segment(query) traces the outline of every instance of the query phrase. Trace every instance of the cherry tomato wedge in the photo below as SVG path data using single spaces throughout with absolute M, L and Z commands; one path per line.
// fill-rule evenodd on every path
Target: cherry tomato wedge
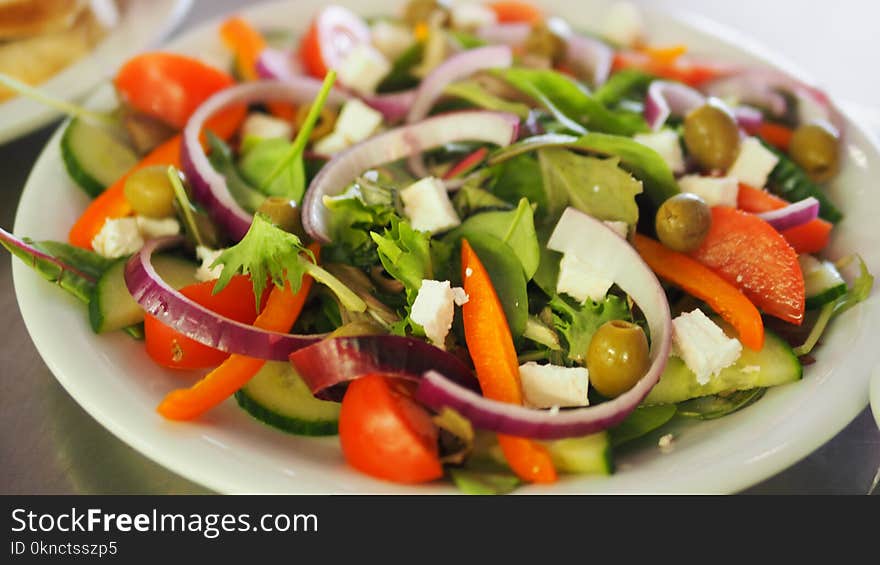
M 115 77 L 114 84 L 122 100 L 137 111 L 159 119 L 177 129 L 182 129 L 191 115 L 205 100 L 218 91 L 234 84 L 235 80 L 229 74 L 193 58 L 178 54 L 162 52 L 148 52 L 134 57 L 124 64 Z
M 350 384 L 343 399 L 339 419 L 339 433 L 342 450 L 347 462 L 356 469 L 377 478 L 400 483 L 418 483 L 431 481 L 440 478 L 444 472 L 439 458 L 438 431 L 428 412 L 413 400 L 407 382 L 385 376 L 374 374 L 357 379 Z
M 348 53 L 356 46 L 370 42 L 370 31 L 363 19 L 344 7 L 332 5 L 324 8 L 316 15 L 308 30 L 301 41 L 299 55 L 304 67 L 309 74 L 318 78 L 323 78 L 329 69 L 338 67 Z
M 229 353 L 206 346 L 187 337 L 166 325 L 153 316 L 147 315 L 144 322 L 145 332 L 145 345 L 147 352 L 156 363 L 164 367 L 176 369 L 199 369 L 217 366 L 228 357 Z M 252 324 L 258 315 L 253 296 L 253 287 L 249 278 L 240 274 L 231 279 L 228 285 L 216 295 L 212 292 L 216 281 L 209 281 L 188 286 L 180 290 L 181 294 L 201 305 L 228 318 L 247 324 Z M 265 292 L 264 299 L 269 295 Z
M 544 13 L 540 8 L 530 3 L 517 0 L 500 0 L 498 1 L 489 3 L 488 7 L 494 12 L 499 23 L 528 23 L 533 24 L 544 20 Z

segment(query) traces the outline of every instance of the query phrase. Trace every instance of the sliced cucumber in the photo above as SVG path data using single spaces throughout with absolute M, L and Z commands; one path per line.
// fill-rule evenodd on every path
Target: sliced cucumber
M 677 414 L 683 417 L 704 420 L 710 420 L 720 418 L 742 409 L 752 404 L 761 398 L 766 391 L 765 387 L 746 390 L 695 398 L 678 404 Z M 656 408 L 661 406 L 650 407 Z
M 240 406 L 255 418 L 267 424 L 293 434 L 313 436 L 334 435 L 338 432 L 339 403 L 321 400 L 314 397 L 303 380 L 288 362 L 274 362 L 270 361 L 241 389 L 235 395 Z
M 610 438 L 608 432 L 601 432 L 586 436 L 556 440 L 545 443 L 555 467 L 561 472 L 568 473 L 610 475 L 613 471 L 613 467 Z
M 810 255 L 802 254 L 799 259 L 804 278 L 807 309 L 816 309 L 838 298 L 847 292 L 847 285 L 834 264 L 828 261 L 821 261 Z
M 659 404 L 675 404 L 691 399 L 723 392 L 775 386 L 798 381 L 803 374 L 803 367 L 797 357 L 786 342 L 774 333 L 765 330 L 763 350 L 755 351 L 744 347 L 739 359 L 733 364 L 714 376 L 704 386 L 697 382 L 697 376 L 677 357 L 670 357 L 665 369 L 658 382 L 642 403 L 646 405 Z M 730 326 L 715 320 L 726 332 L 731 333 Z
M 643 436 L 661 427 L 674 417 L 678 407 L 672 403 L 667 405 L 641 406 L 637 408 L 622 422 L 617 426 L 609 430 L 611 437 L 611 445 L 615 447 Z
M 138 160 L 136 153 L 130 148 L 105 130 L 75 118 L 67 125 L 61 140 L 61 153 L 68 173 L 75 182 L 92 197 L 98 196 L 111 184 L 137 164 Z
M 129 292 L 124 279 L 124 271 L 127 258 L 121 258 L 109 267 L 98 280 L 89 304 L 89 315 L 92 328 L 97 334 L 121 329 L 144 321 L 144 311 L 134 300 Z M 176 289 L 198 282 L 195 276 L 197 266 L 193 263 L 173 255 L 157 255 L 152 258 L 152 263 L 156 271 L 165 282 Z

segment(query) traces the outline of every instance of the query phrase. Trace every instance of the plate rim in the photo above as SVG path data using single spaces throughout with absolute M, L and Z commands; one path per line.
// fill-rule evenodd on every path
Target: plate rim
M 23 273 L 30 272 L 17 260 L 13 265 L 13 279 L 20 310 L 29 334 L 41 357 L 55 377 L 80 406 L 115 436 L 145 456 L 171 471 L 195 483 L 219 492 L 248 492 L 241 484 L 220 473 L 212 473 L 193 465 L 186 465 L 114 420 L 98 416 L 103 412 L 90 398 L 84 397 L 68 378 L 63 376 L 64 370 L 56 361 L 42 339 L 35 339 L 31 326 L 32 321 L 22 308 L 20 288 Z M 736 492 L 775 475 L 806 457 L 836 435 L 868 405 L 868 395 L 865 389 L 863 401 L 851 402 L 850 411 L 838 410 L 831 425 L 826 425 L 823 433 L 810 439 L 800 435 L 766 458 L 764 466 L 745 468 L 733 478 L 720 482 L 706 481 L 692 492 Z M 773 52 L 745 34 L 708 18 L 685 11 L 669 10 L 663 12 L 663 17 L 674 19 L 700 32 L 710 31 L 717 36 L 720 43 L 734 46 L 738 50 L 758 58 L 768 65 L 782 69 L 796 77 L 810 79 L 808 75 L 781 55 Z M 874 153 L 880 155 L 880 145 L 864 126 L 835 104 L 847 122 L 847 128 L 856 128 Z M 222 15 L 189 28 L 166 47 L 173 49 L 187 38 L 204 32 L 222 20 Z M 23 194 L 31 188 L 33 171 L 37 170 L 43 160 L 49 157 L 49 150 L 56 146 L 64 124 L 53 134 L 41 152 L 27 181 Z M 284 0 L 248 6 L 238 12 L 245 15 L 257 11 L 269 11 L 297 4 Z M 21 206 L 16 211 L 15 225 L 17 232 Z

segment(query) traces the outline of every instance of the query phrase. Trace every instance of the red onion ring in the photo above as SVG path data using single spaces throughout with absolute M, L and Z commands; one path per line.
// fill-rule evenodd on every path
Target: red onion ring
M 212 167 L 199 140 L 200 133 L 206 120 L 217 111 L 234 104 L 279 100 L 300 104 L 307 104 L 313 101 L 321 87 L 321 82 L 307 77 L 293 77 L 284 81 L 262 81 L 239 84 L 223 90 L 209 98 L 194 112 L 183 131 L 183 141 L 181 145 L 181 158 L 182 168 L 192 186 L 194 198 L 205 206 L 214 220 L 236 241 L 242 238 L 249 228 L 253 217 L 238 204 L 229 192 L 225 178 Z M 338 106 L 346 100 L 346 96 L 338 91 L 331 91 L 327 99 L 327 105 Z
M 548 248 L 565 253 L 573 253 L 590 264 L 600 266 L 638 305 L 647 319 L 651 338 L 651 364 L 646 374 L 628 391 L 614 399 L 591 407 L 557 411 L 536 410 L 517 405 L 490 400 L 460 386 L 435 370 L 424 373 L 416 394 L 418 401 L 436 410 L 446 407 L 453 408 L 471 421 L 475 427 L 509 435 L 540 439 L 557 439 L 590 434 L 607 429 L 621 422 L 633 411 L 656 384 L 666 365 L 671 349 L 672 327 L 668 303 L 662 287 L 654 274 L 631 245 L 601 222 L 572 208 L 567 208 L 551 236 Z
M 479 28 L 476 32 L 477 37 L 493 45 L 501 44 L 513 47 L 521 45 L 525 42 L 531 32 L 532 25 L 528 23 L 519 22 L 515 23 L 503 23 L 490 25 Z
M 158 318 L 161 322 L 188 337 L 207 346 L 230 353 L 268 360 L 286 361 L 291 352 L 313 344 L 323 338 L 323 335 L 295 335 L 263 330 L 222 316 L 196 303 L 175 290 L 162 280 L 151 265 L 151 257 L 154 252 L 179 245 L 184 240 L 180 236 L 149 240 L 140 251 L 126 263 L 124 273 L 125 283 L 134 300 L 149 314 Z
M 765 220 L 778 231 L 780 231 L 798 226 L 809 222 L 817 218 L 820 210 L 820 202 L 814 197 L 808 197 L 785 207 L 767 212 L 756 214 L 759 217 Z
M 519 121 L 515 115 L 500 112 L 484 111 L 462 111 L 435 116 L 414 124 L 405 125 L 380 134 L 355 145 L 335 155 L 320 171 L 312 181 L 307 191 L 303 202 L 302 219 L 304 227 L 311 237 L 320 242 L 330 242 L 330 237 L 327 226 L 326 208 L 323 203 L 323 197 L 338 195 L 356 179 L 358 175 L 373 167 L 407 157 L 413 154 L 457 141 L 478 140 L 506 147 L 516 139 Z
M 654 80 L 649 86 L 644 106 L 644 116 L 649 126 L 654 130 L 659 130 L 670 116 L 682 116 L 694 109 L 704 104 L 706 100 L 705 96 L 698 91 L 682 83 L 660 80 Z
M 268 80 L 288 80 L 302 75 L 302 70 L 297 59 L 291 52 L 271 48 L 267 48 L 262 51 L 258 57 L 255 65 L 257 74 L 261 79 Z
M 598 87 L 605 83 L 610 74 L 614 56 L 614 50 L 598 39 L 580 35 L 572 34 L 566 41 L 566 61 L 576 72 L 584 74 L 593 88 Z
M 407 116 L 417 96 L 417 89 L 410 89 L 408 90 L 385 94 L 380 94 L 362 97 L 364 103 L 383 114 L 386 121 L 391 122 L 395 122 L 402 119 Z
M 418 122 L 426 117 L 434 103 L 442 94 L 446 86 L 451 83 L 470 76 L 478 71 L 496 68 L 507 68 L 513 63 L 513 57 L 511 49 L 506 46 L 498 45 L 477 48 L 461 52 L 449 58 L 433 70 L 420 84 L 407 116 L 407 123 Z

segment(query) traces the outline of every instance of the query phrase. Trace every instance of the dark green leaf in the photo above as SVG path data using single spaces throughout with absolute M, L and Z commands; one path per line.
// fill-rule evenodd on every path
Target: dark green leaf
M 537 159 L 532 154 L 523 154 L 500 163 L 492 168 L 495 175 L 495 179 L 491 187 L 492 192 L 501 198 L 514 205 L 522 198 L 526 198 L 538 206 L 537 213 L 541 215 L 547 215 L 547 196 L 544 191 L 542 173 Z
M 611 443 L 613 447 L 620 445 L 643 436 L 661 427 L 675 416 L 677 409 L 676 404 L 645 406 L 639 407 L 627 416 L 625 420 L 610 430 Z
M 238 204 L 251 213 L 255 212 L 265 199 L 265 195 L 252 187 L 240 175 L 233 160 L 232 152 L 228 145 L 210 131 L 205 132 L 211 150 L 208 157 L 213 168 L 226 179 L 226 184 L 230 193 Z
M 287 156 L 293 146 L 292 142 L 282 138 L 268 138 L 256 141 L 244 154 L 240 162 L 239 167 L 244 180 L 256 187 L 261 187 L 267 196 L 274 196 L 283 197 L 298 203 L 301 201 L 305 188 L 305 171 L 302 159 L 295 159 L 266 186 L 265 183 L 278 163 Z

